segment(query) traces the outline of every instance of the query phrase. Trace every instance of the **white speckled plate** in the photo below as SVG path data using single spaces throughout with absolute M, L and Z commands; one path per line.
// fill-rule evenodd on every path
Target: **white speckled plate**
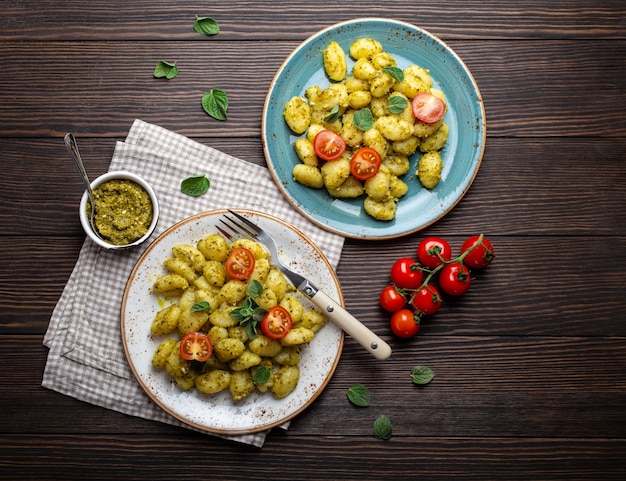
M 155 279 L 164 272 L 163 261 L 170 256 L 172 247 L 178 244 L 189 243 L 194 244 L 207 235 L 218 232 L 215 227 L 218 220 L 226 211 L 212 211 L 193 216 L 173 226 L 156 239 L 140 258 L 130 276 L 124 295 L 121 314 L 121 330 L 126 357 L 137 380 L 154 402 L 174 417 L 197 429 L 215 433 L 235 435 L 266 430 L 281 424 L 297 415 L 313 402 L 326 386 L 335 371 L 343 346 L 343 332 L 330 321 L 318 332 L 312 342 L 302 350 L 300 365 L 301 376 L 295 391 L 282 400 L 273 399 L 273 395 L 256 393 L 237 403 L 233 402 L 228 392 L 209 396 L 195 391 L 183 391 L 161 370 L 152 368 L 151 360 L 156 348 L 163 339 L 151 336 L 150 327 L 156 312 L 163 307 L 151 291 Z M 283 221 L 262 213 L 237 210 L 268 231 L 277 240 L 282 259 L 342 303 L 343 299 L 339 282 L 332 267 L 324 255 L 306 236 Z M 303 303 L 310 302 L 302 295 Z
M 458 55 L 445 43 L 425 30 L 404 22 L 381 18 L 362 18 L 336 24 L 320 31 L 306 40 L 292 52 L 276 73 L 266 97 L 262 120 L 262 135 L 266 160 L 275 182 L 287 200 L 303 215 L 320 227 L 347 237 L 376 240 L 400 237 L 424 228 L 446 215 L 461 199 L 469 189 L 479 169 L 485 148 L 486 124 L 484 107 L 478 87 L 469 70 Z M 430 70 L 435 86 L 445 92 L 448 108 L 444 121 L 450 126 L 448 141 L 442 152 L 444 167 L 440 184 L 432 191 L 422 188 L 414 174 L 405 174 L 404 179 L 409 185 L 409 192 L 398 202 L 396 218 L 391 221 L 378 221 L 366 214 L 363 208 L 363 199 L 332 199 L 325 189 L 311 189 L 293 181 L 293 166 L 300 162 L 292 146 L 297 137 L 291 132 L 283 118 L 284 105 L 295 95 L 302 96 L 309 86 L 317 85 L 325 89 L 330 83 L 324 72 L 322 53 L 330 41 L 337 41 L 346 53 L 354 41 L 363 37 L 373 38 L 381 42 L 383 48 L 394 56 L 401 69 L 413 63 Z M 415 172 L 420 155 L 411 155 L 411 173 Z M 348 57 L 348 70 L 352 70 L 354 61 Z

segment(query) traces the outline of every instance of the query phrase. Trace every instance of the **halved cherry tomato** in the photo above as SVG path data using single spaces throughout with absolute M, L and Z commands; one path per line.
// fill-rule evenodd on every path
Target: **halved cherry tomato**
M 338 134 L 330 130 L 326 129 L 316 133 L 313 144 L 316 155 L 324 160 L 329 161 L 336 160 L 342 156 L 346 149 L 346 144 L 343 138 Z
M 438 312 L 442 304 L 442 298 L 435 286 L 429 283 L 428 285 L 423 287 L 412 296 L 411 300 L 411 304 L 414 309 L 424 315 L 433 315 Z
M 453 262 L 443 267 L 439 275 L 439 284 L 442 290 L 447 294 L 454 296 L 459 296 L 465 293 L 469 289 L 471 282 L 471 276 L 468 268 L 462 262 Z
M 446 108 L 444 101 L 437 97 L 427 92 L 420 92 L 412 99 L 412 108 L 415 118 L 425 123 L 432 124 L 440 120 L 444 116 Z
M 351 159 L 350 164 L 351 172 L 354 177 L 360 180 L 366 180 L 376 175 L 380 167 L 381 161 L 380 154 L 372 148 L 368 147 L 363 147 L 355 152 L 355 153 Z
M 284 308 L 280 306 L 271 307 L 264 317 L 261 323 L 261 328 L 264 335 L 274 339 L 279 339 L 284 337 L 291 329 L 293 321 L 289 312 Z
M 390 276 L 393 283 L 398 287 L 402 289 L 417 289 L 421 284 L 423 277 L 423 272 L 420 268 L 420 266 L 414 259 L 408 258 L 399 258 L 392 266 Z
M 463 253 L 470 249 L 472 249 L 463 259 L 464 264 L 473 269 L 481 269 L 486 267 L 491 263 L 495 256 L 494 249 L 492 243 L 484 236 L 479 244 L 475 246 L 478 241 L 479 237 L 478 235 L 466 239 L 462 246 L 461 251 Z
M 393 285 L 387 285 L 381 292 L 379 299 L 380 304 L 383 309 L 389 312 L 396 312 L 401 309 L 405 307 L 407 301 L 404 295 Z
M 450 244 L 444 239 L 437 237 L 427 237 L 420 242 L 417 249 L 417 257 L 419 262 L 424 266 L 430 269 L 434 269 L 445 261 L 450 261 L 452 254 L 452 250 Z
M 255 258 L 252 252 L 244 247 L 237 247 L 231 251 L 225 263 L 225 269 L 228 275 L 233 278 L 239 280 L 245 280 L 252 274 L 255 264 Z
M 390 321 L 390 326 L 393 333 L 397 336 L 403 338 L 409 338 L 415 336 L 418 332 L 420 328 L 419 320 L 414 317 L 414 312 L 409 309 L 402 309 L 393 314 Z
M 180 343 L 180 354 L 183 359 L 203 362 L 207 361 L 211 356 L 212 352 L 212 343 L 206 334 L 199 332 L 191 332 L 184 336 Z

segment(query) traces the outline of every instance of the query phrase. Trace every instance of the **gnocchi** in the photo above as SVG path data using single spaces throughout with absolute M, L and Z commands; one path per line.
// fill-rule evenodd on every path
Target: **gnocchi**
M 332 198 L 356 199 L 364 196 L 363 210 L 375 219 L 385 221 L 394 220 L 396 213 L 396 204 L 409 192 L 409 183 L 400 177 L 414 174 L 425 189 L 432 190 L 440 182 L 443 168 L 441 153 L 448 139 L 449 127 L 442 118 L 431 123 L 416 119 L 410 102 L 418 93 L 426 92 L 446 102 L 444 93 L 434 87 L 434 82 L 427 68 L 413 64 L 399 70 L 393 56 L 385 50 L 379 41 L 369 38 L 359 38 L 350 45 L 347 53 L 354 62 L 350 72 L 348 68 L 348 57 L 342 47 L 335 41 L 330 41 L 322 53 L 324 71 L 331 82 L 327 88 L 316 85 L 307 87 L 303 96 L 294 96 L 285 104 L 284 117 L 290 129 L 299 136 L 294 142 L 294 149 L 299 160 L 293 167 L 293 180 L 312 189 L 325 189 Z M 372 179 L 360 180 L 352 175 L 351 162 L 354 152 L 363 147 L 371 147 L 381 156 L 381 169 Z M 329 129 L 341 136 L 347 147 L 343 155 L 335 160 L 325 161 L 316 155 L 314 140 L 319 131 Z M 355 120 L 356 115 L 362 118 L 365 111 L 369 111 L 372 123 Z M 411 156 L 418 156 L 417 167 L 411 167 Z
M 324 315 L 303 302 L 280 270 L 273 266 L 265 248 L 257 242 L 246 239 L 238 239 L 230 243 L 220 234 L 210 234 L 193 245 L 177 245 L 172 248 L 172 256 L 164 260 L 165 273 L 157 277 L 153 285 L 153 293 L 166 305 L 156 313 L 150 328 L 151 335 L 163 339 L 155 350 L 151 362 L 155 369 L 164 371 L 181 390 L 195 390 L 206 395 L 228 392 L 234 402 L 241 401 L 254 392 L 269 393 L 279 399 L 289 395 L 297 386 L 300 375 L 300 352 L 326 323 Z M 245 327 L 234 313 L 246 302 L 254 302 L 262 312 L 279 305 L 287 310 L 293 321 L 293 327 L 283 339 L 274 339 L 256 332 L 254 325 Z M 224 265 L 230 251 L 241 246 L 248 248 L 255 258 L 255 267 L 247 280 L 230 279 Z M 212 354 L 206 362 L 189 361 L 182 357 L 180 347 L 182 336 L 194 332 L 203 332 L 212 344 Z

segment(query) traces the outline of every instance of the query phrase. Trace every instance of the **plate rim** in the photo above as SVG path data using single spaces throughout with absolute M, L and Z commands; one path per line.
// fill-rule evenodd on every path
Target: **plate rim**
M 486 146 L 487 125 L 485 107 L 481 92 L 473 75 L 461 57 L 442 39 L 423 28 L 405 21 L 383 17 L 367 16 L 341 21 L 328 26 L 310 35 L 304 40 L 286 57 L 277 70 L 272 79 L 264 101 L 261 123 L 261 134 L 264 154 L 267 166 L 273 179 L 279 190 L 292 207 L 314 224 L 329 232 L 349 238 L 374 241 L 394 239 L 413 234 L 428 227 L 446 216 L 465 196 L 474 182 L 482 163 Z M 470 176 L 466 178 L 467 184 L 452 203 L 443 211 L 428 221 L 410 229 L 398 232 L 379 235 L 346 231 L 332 226 L 301 207 L 285 186 L 275 170 L 268 148 L 269 141 L 266 137 L 267 117 L 271 99 L 271 95 L 281 74 L 293 57 L 309 43 L 333 30 L 354 24 L 374 23 L 387 23 L 413 31 L 430 38 L 447 50 L 465 73 L 469 79 L 476 97 L 475 101 L 479 106 L 480 120 L 479 125 L 481 129 L 480 147 L 474 156 L 476 164 Z
M 125 285 L 120 312 L 120 323 L 122 343 L 126 360 L 134 378 L 151 401 L 172 417 L 197 430 L 222 435 L 241 435 L 257 433 L 268 430 L 281 425 L 297 416 L 310 406 L 325 389 L 335 373 L 343 351 L 345 335 L 340 328 L 337 349 L 333 361 L 323 380 L 317 389 L 298 407 L 284 416 L 267 423 L 240 429 L 226 429 L 212 427 L 186 418 L 168 406 L 154 394 L 147 384 L 142 378 L 134 364 L 128 343 L 126 325 L 126 309 L 131 285 L 145 260 L 156 246 L 164 240 L 173 232 L 204 217 L 214 217 L 228 213 L 228 209 L 216 209 L 198 213 L 188 217 L 174 224 L 158 236 L 147 248 L 136 261 Z M 337 274 L 324 253 L 309 237 L 296 227 L 272 215 L 250 209 L 232 208 L 231 210 L 243 215 L 250 215 L 274 222 L 296 234 L 300 239 L 308 244 L 323 263 L 325 268 L 335 284 L 338 300 L 341 305 L 345 305 L 345 300 Z M 149 326 L 147 322 L 146 327 L 149 335 Z

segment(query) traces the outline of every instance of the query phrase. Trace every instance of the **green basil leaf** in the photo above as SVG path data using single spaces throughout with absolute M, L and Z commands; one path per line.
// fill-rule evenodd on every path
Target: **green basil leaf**
M 171 63 L 163 60 L 159 60 L 156 65 L 153 73 L 154 77 L 159 78 L 173 79 L 178 74 L 179 70 L 175 63 Z
M 271 374 L 271 372 L 269 368 L 265 366 L 260 366 L 254 371 L 253 378 L 253 382 L 256 384 L 262 384 L 268 382 L 270 378 Z
M 366 407 L 370 405 L 371 401 L 370 393 L 366 386 L 362 384 L 355 384 L 349 388 L 347 392 L 347 396 L 350 402 L 355 405 L 361 407 Z
M 190 309 L 190 313 L 191 312 L 210 311 L 211 309 L 210 303 L 206 301 L 200 301 L 193 304 Z
M 248 288 L 248 294 L 252 297 L 258 297 L 262 294 L 264 289 L 263 286 L 258 280 L 254 279 L 250 284 Z
M 411 378 L 413 383 L 417 385 L 424 385 L 430 383 L 434 377 L 434 372 L 429 368 L 425 366 L 415 366 L 411 372 Z
M 218 120 L 227 120 L 228 99 L 227 95 L 223 90 L 217 89 L 212 89 L 214 90 L 205 93 L 202 98 L 202 106 L 205 112 L 212 117 Z
M 208 178 L 204 175 L 196 175 L 183 180 L 181 183 L 181 190 L 184 194 L 195 197 L 199 196 L 207 192 L 210 187 L 210 182 Z
M 374 436 L 378 439 L 387 440 L 391 438 L 392 434 L 392 426 L 391 422 L 388 417 L 384 415 L 380 415 L 374 422 Z
M 339 106 L 340 105 L 336 104 L 335 105 L 329 113 L 323 120 L 328 123 L 332 123 L 336 122 L 339 118 Z
M 353 118 L 353 124 L 363 131 L 366 131 L 372 128 L 374 124 L 373 116 L 371 111 L 368 107 L 355 112 Z
M 400 68 L 393 66 L 389 66 L 387 67 L 383 67 L 382 70 L 392 76 L 395 80 L 399 82 L 403 82 L 404 80 L 404 73 Z
M 404 111 L 408 104 L 407 99 L 401 96 L 397 95 L 393 95 L 389 97 L 389 109 L 390 113 L 395 114 L 399 114 Z
M 196 17 L 196 19 L 194 22 L 194 29 L 197 33 L 210 36 L 218 34 L 220 29 L 217 21 L 210 17 Z

